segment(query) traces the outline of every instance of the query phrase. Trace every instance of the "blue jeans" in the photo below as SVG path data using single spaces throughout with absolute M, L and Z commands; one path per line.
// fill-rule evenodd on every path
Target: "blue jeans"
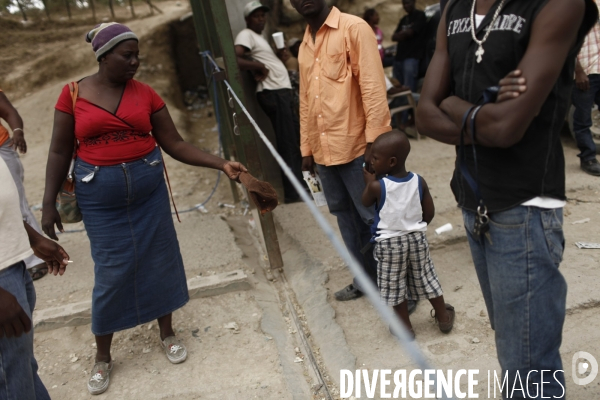
M 0 339 L 0 400 L 12 399 L 27 400 L 49 400 L 50 396 L 38 375 L 38 366 L 33 353 L 33 328 L 29 333 L 25 333 L 19 337 L 5 338 Z M 32 280 L 26 269 L 24 263 L 20 262 L 0 272 L 0 287 L 9 292 L 15 297 L 30 319 L 32 314 L 35 306 L 36 296 Z
M 408 58 L 400 61 L 398 60 L 394 61 L 393 70 L 393 77 L 400 81 L 404 85 L 409 87 L 413 93 L 417 93 L 417 87 L 419 71 L 419 60 L 412 58 Z M 407 111 L 403 111 L 401 115 L 402 115 L 402 122 L 405 123 L 408 121 L 408 115 L 409 115 Z
M 92 334 L 102 336 L 143 324 L 169 314 L 185 305 L 189 299 L 184 267 L 171 212 L 160 150 L 156 147 L 152 152 L 137 160 L 116 165 L 96 166 L 77 158 L 74 171 L 76 195 L 90 243 L 92 258 L 94 262 L 94 286 L 92 294 Z M 82 180 L 93 173 L 93 178 L 86 182 Z
M 419 69 L 419 59 L 412 58 L 408 58 L 403 60 L 395 60 L 393 66 L 393 77 L 400 81 L 404 85 L 410 87 L 412 92 L 417 92 L 417 88 Z
M 362 264 L 365 271 L 375 285 L 377 281 L 377 264 L 373 257 L 373 252 L 369 248 L 364 254 L 360 251 L 370 243 L 371 236 L 370 227 L 374 219 L 374 207 L 364 207 L 361 200 L 362 194 L 365 187 L 362 169 L 365 157 L 361 156 L 351 162 L 343 165 L 327 166 L 317 164 L 317 171 L 320 177 L 330 213 L 336 216 L 338 224 L 345 246 L 353 257 Z M 355 277 L 353 284 L 359 291 L 363 288 Z
M 564 373 L 556 372 L 556 380 L 552 377 L 555 371 L 563 369 L 559 351 L 565 314 L 567 285 L 558 268 L 561 261 L 564 248 L 564 239 L 562 227 L 563 216 L 562 209 L 544 209 L 533 207 L 518 206 L 506 211 L 490 214 L 489 234 L 479 238 L 472 235 L 476 213 L 463 210 L 463 216 L 474 264 L 495 336 L 498 358 L 504 374 L 508 371 L 508 386 L 511 391 L 518 370 L 524 386 L 529 371 L 538 371 L 530 373 L 528 382 L 529 393 L 534 397 L 537 384 L 544 382 L 544 396 L 563 398 L 563 388 L 558 384 L 557 379 L 564 386 Z M 515 391 L 513 398 L 524 398 L 521 391 Z M 540 375 L 541 370 L 552 371 Z M 509 398 L 505 391 L 504 398 Z
M 589 161 L 596 158 L 596 146 L 593 140 L 590 129 L 593 123 L 591 113 L 594 103 L 600 107 L 600 74 L 592 74 L 588 76 L 590 87 L 586 92 L 574 87 L 572 94 L 572 102 L 575 107 L 573 118 L 573 126 L 577 145 L 581 152 L 578 155 L 582 161 Z

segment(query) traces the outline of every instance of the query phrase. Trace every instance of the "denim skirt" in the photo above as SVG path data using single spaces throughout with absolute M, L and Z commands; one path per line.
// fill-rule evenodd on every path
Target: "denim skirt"
M 90 241 L 95 277 L 92 298 L 92 332 L 99 336 L 134 327 L 171 313 L 186 304 L 189 298 L 182 259 L 171 213 L 168 194 L 163 174 L 162 157 L 159 149 L 155 148 L 151 153 L 136 161 L 110 166 L 95 166 L 77 158 L 74 171 L 76 196 L 83 216 L 83 221 Z

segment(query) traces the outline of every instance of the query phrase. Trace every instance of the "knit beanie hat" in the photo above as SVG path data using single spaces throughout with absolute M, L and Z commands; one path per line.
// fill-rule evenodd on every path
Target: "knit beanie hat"
M 137 41 L 138 38 L 127 26 L 114 22 L 100 24 L 93 28 L 86 36 L 86 41 L 92 44 L 93 51 L 95 52 L 96 58 L 99 61 L 101 57 L 123 41 L 133 39 Z

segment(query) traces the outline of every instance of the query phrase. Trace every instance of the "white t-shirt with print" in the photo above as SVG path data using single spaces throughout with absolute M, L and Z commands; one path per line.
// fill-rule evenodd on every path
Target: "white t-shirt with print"
M 5 162 L 0 157 L 0 183 L 2 187 L 0 191 L 0 242 L 1 246 L 0 255 L 0 271 L 18 262 L 23 260 L 33 254 L 26 231 L 25 230 L 19 204 L 19 197 L 16 185 Z
M 265 38 L 251 30 L 247 28 L 241 31 L 237 36 L 235 40 L 235 45 L 239 45 L 250 49 L 252 58 L 257 61 L 265 65 L 269 72 L 265 80 L 257 83 L 257 92 L 265 90 L 291 89 L 292 88 L 287 69 L 282 61 L 278 58 Z

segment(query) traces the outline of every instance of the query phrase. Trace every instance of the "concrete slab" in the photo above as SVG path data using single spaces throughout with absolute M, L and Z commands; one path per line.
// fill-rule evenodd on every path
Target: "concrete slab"
M 84 325 L 91 323 L 91 300 L 45 309 L 34 311 L 34 328 L 36 332 L 46 331 L 66 327 L 70 327 Z M 251 290 L 253 287 L 245 272 L 240 270 L 230 272 L 204 277 L 205 276 L 190 278 L 187 282 L 190 299 L 213 296 L 239 291 Z

